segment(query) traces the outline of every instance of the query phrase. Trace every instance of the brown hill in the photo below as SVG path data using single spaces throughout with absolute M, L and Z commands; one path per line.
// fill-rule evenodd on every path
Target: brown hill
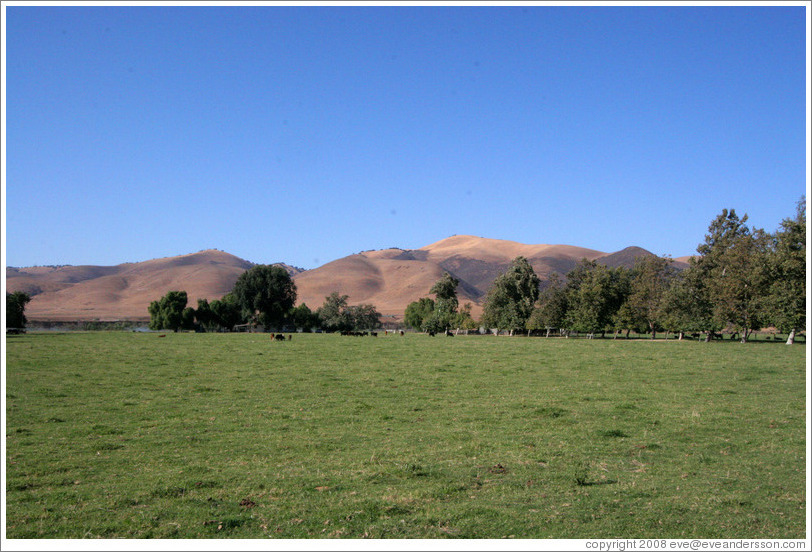
M 617 266 L 633 266 L 635 256 L 651 253 L 639 248 L 628 248 L 628 253 L 608 255 L 600 251 L 567 245 L 531 245 L 459 234 L 415 250 L 391 249 L 364 252 L 346 257 L 312 270 L 303 272 L 295 276 L 299 300 L 314 309 L 323 304 L 324 298 L 334 291 L 348 295 L 350 304 L 371 303 L 383 314 L 389 317 L 401 318 L 407 305 L 421 297 L 427 297 L 433 284 L 447 271 L 460 280 L 458 291 L 460 305 L 471 302 L 474 317 L 481 315 L 483 299 L 494 279 L 506 270 L 512 260 L 518 256 L 525 256 L 541 279 L 545 279 L 553 272 L 566 275 L 583 258 Z
M 348 295 L 350 304 L 371 303 L 386 317 L 401 318 L 407 305 L 421 297 L 427 297 L 433 284 L 447 271 L 460 280 L 458 291 L 460 304 L 472 303 L 474 316 L 481 314 L 481 303 L 493 280 L 518 256 L 525 256 L 543 280 L 552 273 L 567 274 L 582 257 L 612 266 L 631 266 L 637 256 L 651 253 L 639 248 L 630 248 L 608 255 L 600 251 L 567 245 L 531 245 L 508 241 L 461 235 L 448 238 L 415 250 L 391 249 L 364 252 L 339 259 L 312 270 L 305 271 L 279 263 L 291 274 L 297 286 L 299 304 L 305 303 L 315 311 L 333 291 Z M 146 320 L 148 304 L 171 290 L 186 290 L 192 307 L 199 298 L 216 299 L 230 291 L 239 275 L 252 266 L 251 262 L 217 250 L 208 250 L 193 254 L 114 266 L 80 266 L 8 268 L 6 282 L 8 291 L 26 290 L 33 298 L 25 310 L 29 320 Z
M 33 297 L 26 309 L 26 316 L 31 320 L 89 320 L 148 319 L 147 306 L 170 290 L 186 290 L 189 297 L 190 306 L 195 306 L 197 298 L 216 299 L 230 291 L 239 275 L 252 266 L 250 262 L 218 250 L 207 250 L 192 254 L 108 267 L 98 266 L 64 266 L 60 267 L 8 268 L 6 282 L 8 291 L 25 291 Z

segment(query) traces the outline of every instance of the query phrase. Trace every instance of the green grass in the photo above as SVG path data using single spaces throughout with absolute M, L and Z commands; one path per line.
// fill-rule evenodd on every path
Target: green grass
M 805 538 L 805 359 L 802 345 L 484 337 L 431 338 L 420 335 L 362 338 L 303 334 L 281 344 L 262 334 L 152 334 L 103 332 L 28 335 L 7 337 L 7 538 L 592 538 L 633 537 L 696 538 Z

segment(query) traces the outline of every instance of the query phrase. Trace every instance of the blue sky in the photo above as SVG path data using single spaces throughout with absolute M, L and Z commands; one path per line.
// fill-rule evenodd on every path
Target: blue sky
M 6 265 L 13 266 L 56 264 L 118 264 L 217 248 L 257 263 L 285 262 L 308 269 L 365 249 L 417 248 L 458 233 L 531 243 L 570 244 L 610 252 L 632 245 L 675 257 L 694 253 L 712 219 L 726 207 L 749 215 L 752 226 L 774 231 L 807 189 L 806 10 L 800 5 L 783 7 L 637 6 L 368 6 L 362 7 L 6 6 Z

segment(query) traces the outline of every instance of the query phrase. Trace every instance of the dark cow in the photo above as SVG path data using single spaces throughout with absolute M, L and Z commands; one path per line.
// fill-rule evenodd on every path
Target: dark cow
M 276 334 L 273 338 L 277 341 L 283 341 L 285 340 L 285 336 L 282 334 Z

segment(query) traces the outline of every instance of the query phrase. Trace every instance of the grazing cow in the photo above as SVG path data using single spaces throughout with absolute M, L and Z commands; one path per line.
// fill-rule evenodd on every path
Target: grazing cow
M 283 341 L 285 340 L 285 336 L 282 334 L 276 334 L 274 338 L 277 341 Z
M 404 336 L 405 334 L 403 330 L 400 330 L 400 336 Z
M 370 335 L 372 337 L 377 337 L 377 332 L 371 332 Z
M 289 334 L 287 337 L 288 340 L 292 340 L 292 334 Z

